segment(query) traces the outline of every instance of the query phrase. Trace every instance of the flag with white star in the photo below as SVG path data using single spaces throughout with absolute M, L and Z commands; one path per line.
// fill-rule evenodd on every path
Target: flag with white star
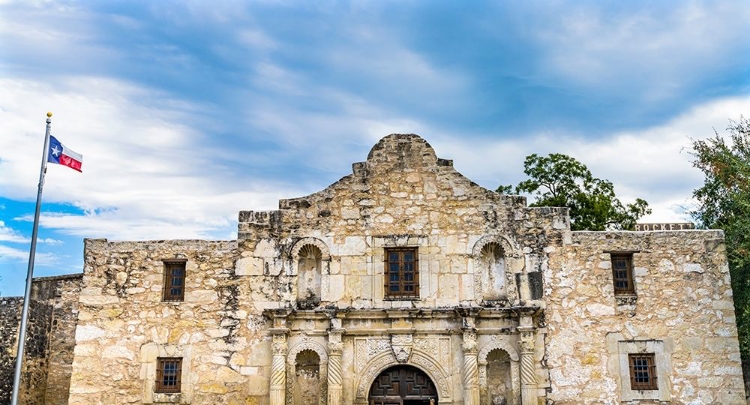
M 50 135 L 50 142 L 48 152 L 48 162 L 67 166 L 77 171 L 81 172 L 82 160 L 82 155 L 61 144 L 55 137 Z

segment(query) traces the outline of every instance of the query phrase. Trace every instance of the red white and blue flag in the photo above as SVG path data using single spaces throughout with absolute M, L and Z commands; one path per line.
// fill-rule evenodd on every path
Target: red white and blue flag
M 48 152 L 48 162 L 67 166 L 77 171 L 81 172 L 82 160 L 82 155 L 65 146 L 57 140 L 54 136 L 50 135 L 50 142 Z

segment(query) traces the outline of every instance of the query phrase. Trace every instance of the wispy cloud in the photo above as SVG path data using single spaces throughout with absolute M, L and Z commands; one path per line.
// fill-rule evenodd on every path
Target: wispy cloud
M 29 252 L 27 251 L 14 248 L 2 245 L 0 245 L 0 262 L 9 262 L 28 261 L 29 257 Z M 39 253 L 37 252 L 35 256 L 35 263 L 45 267 L 59 262 L 59 257 L 51 253 Z
M 524 157 L 531 153 L 567 152 L 587 164 L 597 176 L 612 180 L 623 199 L 645 197 L 655 209 L 654 219 L 674 220 L 700 179 L 683 150 L 689 137 L 700 138 L 748 110 L 750 31 L 750 10 L 743 1 L 683 3 L 615 2 L 490 3 L 412 2 L 303 3 L 278 1 L 202 3 L 0 2 L 0 191 L 6 209 L 0 208 L 0 243 L 28 243 L 28 231 L 9 221 L 13 216 L 29 226 L 28 206 L 35 196 L 45 111 L 54 111 L 53 132 L 62 142 L 84 155 L 83 174 L 56 165 L 49 168 L 44 193 L 45 204 L 40 242 L 56 249 L 58 268 L 71 268 L 80 257 L 78 237 L 107 237 L 113 239 L 224 238 L 235 234 L 237 210 L 276 208 L 277 200 L 315 192 L 350 172 L 352 162 L 364 160 L 371 146 L 387 133 L 421 133 L 442 157 L 454 159 L 457 169 L 489 188 L 519 181 Z M 26 256 L 12 247 L 2 246 L 5 258 Z
M 19 243 L 27 243 L 30 239 L 25 237 L 21 234 L 15 230 L 5 225 L 4 221 L 0 221 L 0 241 L 4 242 Z

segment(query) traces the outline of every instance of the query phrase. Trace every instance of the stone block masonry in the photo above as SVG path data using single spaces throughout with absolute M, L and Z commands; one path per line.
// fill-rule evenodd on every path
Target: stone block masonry
M 82 274 L 35 278 L 33 282 L 27 327 L 24 362 L 19 393 L 19 403 L 29 405 L 41 404 L 56 405 L 67 404 L 77 316 L 78 297 Z M 23 297 L 0 298 L 0 404 L 10 403 L 17 350 L 21 313 L 23 302 Z
M 391 134 L 375 144 L 365 162 L 354 163 L 352 172 L 323 190 L 304 197 L 281 200 L 277 211 L 240 211 L 237 240 L 112 241 L 88 238 L 84 244 L 84 276 L 62 288 L 51 282 L 35 284 L 34 323 L 25 396 L 28 404 L 149 404 L 360 405 L 412 401 L 442 405 L 703 404 L 744 404 L 744 393 L 731 289 L 722 233 L 718 231 L 571 232 L 567 208 L 527 207 L 525 197 L 502 195 L 480 187 L 456 171 L 450 160 L 439 159 L 428 142 L 413 134 Z M 8 299 L 0 308 L 0 332 L 14 339 L 19 302 Z
M 564 255 L 545 272 L 548 331 L 547 340 L 547 355 L 552 385 L 549 398 L 557 404 L 613 404 L 631 401 L 638 403 L 661 400 L 681 404 L 745 404 L 742 374 L 730 278 L 721 231 L 686 230 L 661 232 L 572 232 L 572 243 L 565 247 Z M 641 392 L 629 389 L 628 353 L 655 353 L 658 389 Z M 611 254 L 631 254 L 635 293 L 629 296 L 617 295 L 614 290 Z

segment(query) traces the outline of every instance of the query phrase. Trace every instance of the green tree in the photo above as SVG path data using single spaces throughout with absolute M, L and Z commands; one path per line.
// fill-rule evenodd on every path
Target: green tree
M 638 198 L 634 204 L 623 205 L 615 195 L 613 184 L 607 180 L 595 178 L 584 164 L 569 156 L 562 154 L 551 154 L 545 157 L 534 154 L 526 157 L 524 164 L 524 173 L 530 178 L 519 183 L 515 188 L 515 193 L 530 193 L 537 199 L 529 206 L 538 207 L 546 206 L 565 207 L 570 208 L 571 230 L 633 230 L 638 218 L 651 212 L 646 201 Z M 507 195 L 514 189 L 510 186 L 501 186 L 496 191 Z
M 705 140 L 693 140 L 693 165 L 702 171 L 705 176 L 704 185 L 694 191 L 694 196 L 698 203 L 698 208 L 691 213 L 701 228 L 721 229 L 724 231 L 733 291 L 740 345 L 744 365 L 748 366 L 750 350 L 750 121 L 741 117 L 739 122 L 729 121 L 729 143 L 715 131 L 715 136 Z

